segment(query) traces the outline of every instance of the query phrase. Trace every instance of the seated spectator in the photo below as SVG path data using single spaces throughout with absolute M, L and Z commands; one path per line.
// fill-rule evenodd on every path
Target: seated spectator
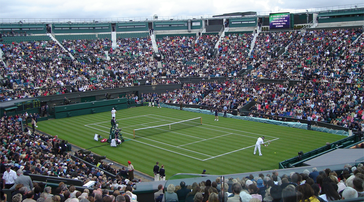
M 350 187 L 347 187 L 343 190 L 342 195 L 342 199 L 347 199 L 358 198 L 358 192 L 354 189 Z
M 240 195 L 239 195 L 242 189 L 241 185 L 239 184 L 241 183 L 234 183 L 232 186 L 232 190 L 233 196 L 228 198 L 228 202 L 239 202 L 240 200 Z
M 173 184 L 169 184 L 167 188 L 167 191 L 164 196 L 165 196 L 164 199 L 165 202 L 176 202 L 178 201 L 178 197 L 176 193 L 175 192 L 175 186 Z

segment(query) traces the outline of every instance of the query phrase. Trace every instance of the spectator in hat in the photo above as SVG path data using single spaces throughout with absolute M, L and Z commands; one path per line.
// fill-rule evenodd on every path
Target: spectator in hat
M 9 189 L 11 190 L 15 190 L 15 186 L 19 184 L 23 184 L 25 188 L 26 186 L 28 190 L 32 190 L 33 188 L 33 183 L 30 177 L 28 176 L 23 175 L 23 171 L 22 169 L 18 169 L 16 173 L 17 173 L 17 179 L 16 177 L 14 185 Z
M 128 161 L 128 168 L 127 166 L 128 170 L 128 177 L 131 182 L 134 178 L 134 168 L 132 164 L 131 165 L 131 161 Z
M 3 189 L 10 189 L 14 184 L 17 177 L 17 175 L 15 171 L 11 169 L 11 165 L 10 164 L 6 164 L 6 166 L 5 164 L 6 170 L 3 175 Z
M 185 201 L 187 194 L 191 192 L 191 189 L 187 189 L 186 185 L 184 181 L 181 181 L 180 183 L 181 189 L 180 189 L 176 192 L 178 196 L 178 200 L 181 201 Z

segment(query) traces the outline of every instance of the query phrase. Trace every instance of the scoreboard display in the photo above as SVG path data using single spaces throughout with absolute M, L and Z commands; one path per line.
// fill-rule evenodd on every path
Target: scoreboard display
M 286 13 L 271 13 L 269 16 L 269 21 L 270 29 L 286 29 L 290 28 L 290 13 L 288 12 Z

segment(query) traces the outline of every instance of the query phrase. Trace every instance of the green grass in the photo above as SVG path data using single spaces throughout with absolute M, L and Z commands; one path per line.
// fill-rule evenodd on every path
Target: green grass
M 250 172 L 264 170 L 278 169 L 278 162 L 297 156 L 298 151 L 307 152 L 322 146 L 329 142 L 333 142 L 345 138 L 342 136 L 325 133 L 279 126 L 261 123 L 221 117 L 218 122 L 214 121 L 215 116 L 164 108 L 152 108 L 144 106 L 117 111 L 116 118 L 122 130 L 122 134 L 126 140 L 120 147 L 110 147 L 108 143 L 101 143 L 93 140 L 94 134 L 100 134 L 103 138 L 108 138 L 110 127 L 111 113 L 109 112 L 38 122 L 38 129 L 51 135 L 57 135 L 61 139 L 67 140 L 71 143 L 125 165 L 130 160 L 133 164 L 135 169 L 152 176 L 152 170 L 156 160 L 165 166 L 167 178 L 177 173 L 195 173 L 199 174 L 206 168 L 207 173 L 217 175 Z M 160 125 L 193 118 L 202 117 L 203 125 L 149 136 L 142 138 L 133 139 L 133 129 L 156 125 Z M 262 147 L 263 156 L 253 155 L 254 146 L 257 138 L 264 135 L 267 140 L 271 140 L 271 144 L 267 147 Z

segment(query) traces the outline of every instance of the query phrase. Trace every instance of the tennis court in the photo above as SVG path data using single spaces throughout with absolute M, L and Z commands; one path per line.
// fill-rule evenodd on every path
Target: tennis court
M 145 114 L 147 115 L 134 116 L 122 119 L 118 119 L 119 125 L 122 129 L 123 138 L 128 141 L 132 140 L 138 143 L 170 152 L 193 159 L 201 161 L 205 161 L 221 157 L 236 152 L 254 147 L 257 138 L 263 135 L 244 131 L 207 124 L 200 124 L 201 117 L 184 120 L 153 114 Z M 99 131 L 102 136 L 106 137 L 109 133 L 110 125 L 109 121 L 87 124 L 84 126 Z M 229 144 L 231 146 L 209 151 L 209 146 L 216 144 L 216 142 L 223 144 Z M 279 138 L 266 136 L 266 140 L 275 141 L 279 140 Z M 140 128 L 144 129 L 141 137 L 138 133 Z M 134 138 L 133 130 L 137 129 L 136 138 Z M 131 124 L 138 120 L 139 124 Z M 234 144 L 230 144 L 232 140 L 234 140 Z M 161 127 L 155 127 L 156 126 L 163 126 Z M 185 124 L 186 122 L 191 124 Z M 180 127 L 180 124 L 184 124 Z
M 296 156 L 298 151 L 308 152 L 329 142 L 336 141 L 343 138 L 342 136 L 319 132 L 292 128 L 222 117 L 218 122 L 214 120 L 214 114 L 204 114 L 184 111 L 164 108 L 156 108 L 144 106 L 120 110 L 116 113 L 116 118 L 123 137 L 126 141 L 117 147 L 110 147 L 109 143 L 98 142 L 93 139 L 96 132 L 104 138 L 109 138 L 111 113 L 107 112 L 38 122 L 38 129 L 52 135 L 56 135 L 60 138 L 89 151 L 125 165 L 130 159 L 136 169 L 152 176 L 152 168 L 157 160 L 166 167 L 167 178 L 176 173 L 201 173 L 203 169 L 207 169 L 210 174 L 220 174 L 245 172 L 278 168 L 278 162 Z M 258 137 L 263 135 L 272 142 L 269 146 L 262 148 L 263 156 L 253 155 L 254 146 Z M 177 130 L 172 126 L 170 131 L 168 124 L 198 117 L 202 117 L 202 126 L 197 118 L 193 127 L 183 127 Z M 168 125 L 158 132 L 145 129 L 144 134 L 136 129 L 160 125 Z M 134 129 L 137 137 L 134 139 Z

